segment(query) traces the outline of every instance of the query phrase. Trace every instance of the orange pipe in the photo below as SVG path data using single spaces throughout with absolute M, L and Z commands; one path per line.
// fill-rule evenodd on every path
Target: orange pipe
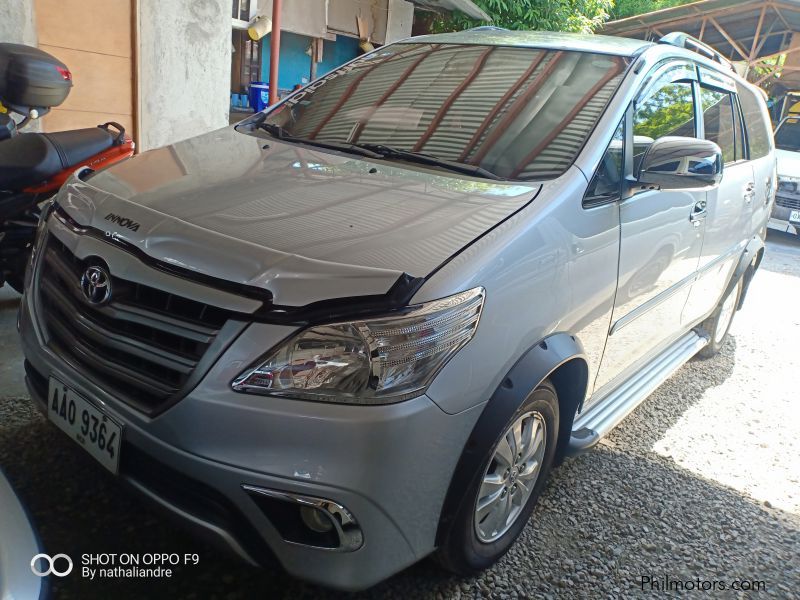
M 278 100 L 278 86 L 279 64 L 280 41 L 281 21 L 281 8 L 282 0 L 273 0 L 272 21 L 272 28 L 270 44 L 269 94 L 269 105 L 275 104 Z

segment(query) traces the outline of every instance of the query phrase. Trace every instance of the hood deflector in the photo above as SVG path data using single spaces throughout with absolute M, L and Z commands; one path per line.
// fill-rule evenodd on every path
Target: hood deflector
M 258 287 L 241 284 L 194 271 L 153 258 L 134 245 L 120 238 L 107 236 L 95 227 L 79 225 L 59 204 L 53 203 L 51 209 L 52 215 L 77 234 L 91 236 L 106 243 L 110 243 L 130 254 L 150 267 L 168 274 L 226 292 L 261 301 L 262 305 L 255 313 L 243 316 L 262 322 L 287 325 L 304 325 L 328 322 L 341 319 L 387 313 L 405 307 L 424 282 L 426 278 L 415 278 L 403 273 L 385 294 L 323 300 L 298 307 L 274 305 L 271 291 Z

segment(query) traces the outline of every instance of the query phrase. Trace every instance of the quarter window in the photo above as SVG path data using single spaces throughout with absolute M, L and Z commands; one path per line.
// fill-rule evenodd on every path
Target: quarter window
M 623 156 L 624 140 L 624 120 L 619 125 L 590 183 L 584 198 L 584 206 L 593 206 L 620 199 L 624 162 Z
M 714 142 L 721 148 L 724 162 L 729 163 L 736 161 L 736 141 L 733 104 L 731 93 L 701 87 L 701 100 L 702 104 L 705 139 Z
M 762 109 L 763 101 L 757 94 L 741 84 L 737 84 L 737 90 L 742 109 L 744 121 L 746 125 L 749 148 L 749 158 L 754 159 L 764 157 L 770 152 L 771 146 L 770 138 L 772 134 L 767 119 L 766 108 Z

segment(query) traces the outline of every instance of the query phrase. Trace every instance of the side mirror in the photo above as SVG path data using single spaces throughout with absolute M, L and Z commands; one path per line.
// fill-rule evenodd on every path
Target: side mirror
M 657 139 L 650 144 L 642 159 L 637 182 L 644 185 L 657 186 L 665 190 L 676 190 L 717 186 L 722 179 L 723 167 L 722 151 L 716 143 L 706 140 L 696 138 L 672 136 L 666 136 Z

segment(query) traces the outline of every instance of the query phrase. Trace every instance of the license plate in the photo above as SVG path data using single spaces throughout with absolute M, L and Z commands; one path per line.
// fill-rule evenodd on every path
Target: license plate
M 116 474 L 119 466 L 119 451 L 122 434 L 122 427 L 84 398 L 57 379 L 50 378 L 49 385 L 48 418 L 80 445 L 106 468 Z
M 792 210 L 790 213 L 789 221 L 792 223 L 800 223 L 800 210 Z

